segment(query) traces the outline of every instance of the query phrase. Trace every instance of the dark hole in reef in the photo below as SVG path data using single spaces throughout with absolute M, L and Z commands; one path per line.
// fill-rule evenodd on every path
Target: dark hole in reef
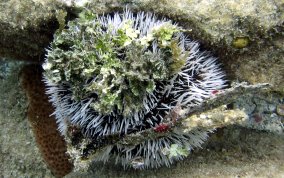
M 194 72 L 192 76 L 192 80 L 193 82 L 202 81 L 203 79 L 202 74 L 204 73 L 195 71 Z
M 87 98 L 92 98 L 96 100 L 98 99 L 98 95 L 95 93 L 90 93 Z
M 71 50 L 71 45 L 70 45 L 66 43 L 62 43 L 62 44 L 57 45 L 57 47 L 65 51 L 67 51 Z
M 124 60 L 125 60 L 126 54 L 126 49 L 122 48 L 121 48 L 117 50 L 117 56 L 121 61 Z
M 228 105 L 227 103 L 227 108 L 228 110 L 233 109 L 234 109 L 234 103 L 229 103 Z
M 76 126 L 71 126 L 68 128 L 68 132 L 71 133 L 71 144 L 74 145 L 78 145 L 80 141 L 83 137 L 82 133 L 81 132 L 80 128 L 76 128 Z
M 89 78 L 88 80 L 87 78 L 86 84 L 90 84 L 93 80 L 93 78 Z

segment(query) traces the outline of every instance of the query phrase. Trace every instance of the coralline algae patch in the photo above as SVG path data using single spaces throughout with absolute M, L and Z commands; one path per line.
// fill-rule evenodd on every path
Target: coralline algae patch
M 27 114 L 28 114 L 28 119 L 32 127 L 35 138 L 40 151 L 45 161 L 49 168 L 56 177 L 62 177 L 71 172 L 73 166 L 68 159 L 70 158 L 66 153 L 67 150 L 65 141 L 57 129 L 56 121 L 54 117 L 50 116 L 54 110 L 52 106 L 48 101 L 48 99 L 45 93 L 45 87 L 42 81 L 42 70 L 40 66 L 30 65 L 23 68 L 21 72 L 21 84 L 26 93 L 29 103 Z
M 44 80 L 47 86 L 46 90 L 51 102 L 55 108 L 54 114 L 59 125 L 60 132 L 65 136 L 69 126 L 79 129 L 85 138 L 92 139 L 94 143 L 91 147 L 95 150 L 101 146 L 105 146 L 108 138 L 114 135 L 120 137 L 152 128 L 157 128 L 168 123 L 171 119 L 171 112 L 177 108 L 186 108 L 199 105 L 205 99 L 210 97 L 214 91 L 220 90 L 226 86 L 223 73 L 215 59 L 206 52 L 199 51 L 199 44 L 190 40 L 184 33 L 184 29 L 166 19 L 157 19 L 154 14 L 141 12 L 134 14 L 127 9 L 122 13 L 116 13 L 112 15 L 100 16 L 90 11 L 83 11 L 78 18 L 69 22 L 66 29 L 61 29 L 56 32 L 54 39 L 47 51 L 46 61 L 43 65 L 44 71 Z M 183 134 L 173 132 L 169 135 L 158 139 L 151 140 L 129 147 L 119 144 L 109 145 L 95 160 L 107 161 L 113 156 L 117 162 L 125 167 L 146 168 L 154 168 L 164 165 L 168 166 L 175 160 L 182 160 L 187 154 L 175 154 L 170 157 L 164 154 L 162 150 L 168 150 L 175 145 L 181 150 L 189 151 L 195 147 L 199 147 L 207 137 L 207 131 L 196 130 L 192 132 Z M 168 129 L 157 129 L 163 131 Z
M 281 106 L 283 109 L 284 97 L 276 93 L 268 93 L 262 95 L 256 94 L 254 95 L 250 94 L 250 96 L 246 95 L 242 96 L 235 100 L 234 104 L 234 108 L 237 108 L 242 109 L 246 112 L 249 117 L 245 122 L 241 124 L 243 126 L 247 128 L 250 128 L 258 130 L 262 130 L 280 134 L 283 134 L 284 130 L 283 123 L 283 111 L 281 110 Z

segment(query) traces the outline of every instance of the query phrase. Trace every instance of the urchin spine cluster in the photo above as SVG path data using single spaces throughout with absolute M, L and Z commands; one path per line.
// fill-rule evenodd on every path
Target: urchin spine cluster
M 178 154 L 174 157 L 170 157 L 164 150 L 171 151 L 171 145 L 175 144 L 179 145 L 179 147 L 183 149 L 188 153 L 194 148 L 198 147 L 201 148 L 201 144 L 206 140 L 208 136 L 206 131 L 196 130 L 187 134 L 175 133 L 174 132 L 170 135 L 162 138 L 150 140 L 145 141 L 138 145 L 134 146 L 127 146 L 119 144 L 107 146 L 101 154 L 97 157 L 97 161 L 101 161 L 106 162 L 111 159 L 115 159 L 115 164 L 122 164 L 125 168 L 130 166 L 137 169 L 157 168 L 164 165 L 169 167 L 174 161 L 182 160 L 182 159 L 187 156 Z M 118 150 L 114 153 L 113 150 Z
M 51 102 L 55 108 L 54 114 L 58 122 L 60 133 L 65 134 L 68 124 L 74 125 L 80 128 L 87 138 L 100 139 L 113 134 L 123 135 L 136 132 L 155 127 L 162 123 L 167 122 L 167 117 L 173 109 L 177 107 L 186 108 L 198 105 L 205 99 L 210 97 L 214 91 L 219 90 L 225 87 L 224 74 L 216 62 L 216 58 L 212 57 L 206 52 L 199 52 L 199 43 L 189 40 L 183 33 L 182 28 L 166 19 L 157 19 L 153 14 L 140 12 L 135 15 L 126 9 L 122 14 L 117 13 L 113 15 L 101 16 L 86 13 L 76 20 L 68 24 L 69 28 L 57 33 L 48 52 L 46 62 L 42 65 L 45 70 L 44 79 Z M 132 147 L 127 147 L 119 144 L 110 146 L 96 159 L 106 161 L 111 157 L 115 157 L 117 163 L 138 168 L 151 168 L 165 165 L 169 166 L 174 160 L 180 160 L 185 156 L 179 155 L 171 159 L 161 151 L 165 149 L 169 149 L 172 144 L 177 144 L 182 148 L 189 151 L 194 147 L 199 147 L 207 137 L 207 131 L 195 131 L 187 134 L 174 133 L 166 137 L 147 141 Z M 128 96 L 136 97 L 138 91 L 137 100 L 142 94 L 141 105 L 139 109 L 128 106 L 127 101 L 135 102 Z M 143 91 L 138 87 L 140 82 L 145 84 Z M 83 96 L 76 97 L 78 92 L 86 92 Z M 124 91 L 128 90 L 134 94 L 127 95 Z M 107 112 L 103 112 L 102 107 L 108 107 Z M 115 104 L 101 103 L 104 101 L 109 101 Z M 99 38 L 110 40 L 110 42 L 105 42 Z M 135 57 L 139 60 L 142 62 L 135 63 Z M 91 64 L 94 60 L 97 64 Z M 98 70 L 95 66 L 101 66 Z M 111 90 L 103 90 L 107 87 Z M 98 40 L 103 41 L 98 44 Z M 76 67 L 81 68 L 76 71 Z M 127 109 L 127 113 L 122 112 Z M 112 91 L 111 95 L 107 94 Z M 146 69 L 143 65 L 147 65 Z M 70 70 L 66 71 L 71 66 Z

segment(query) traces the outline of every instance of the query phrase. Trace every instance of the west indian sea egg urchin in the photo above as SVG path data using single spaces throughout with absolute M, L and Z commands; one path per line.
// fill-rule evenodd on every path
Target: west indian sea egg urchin
M 54 113 L 61 133 L 66 135 L 67 123 L 79 127 L 85 138 L 90 138 L 97 142 L 101 142 L 110 135 L 124 135 L 138 132 L 146 129 L 153 128 L 158 132 L 166 131 L 169 117 L 175 109 L 195 107 L 211 96 L 212 93 L 225 87 L 224 73 L 214 58 L 207 53 L 199 51 L 199 44 L 189 39 L 184 33 L 184 29 L 168 19 L 159 19 L 150 13 L 139 12 L 135 14 L 126 9 L 125 12 L 99 16 L 89 11 L 82 12 L 78 18 L 69 22 L 66 29 L 56 32 L 43 65 L 44 71 L 44 78 L 47 88 L 47 93 L 55 109 Z M 113 157 L 117 163 L 121 163 L 125 167 L 132 166 L 136 168 L 153 168 L 165 165 L 169 166 L 174 160 L 179 160 L 185 157 L 192 148 L 199 147 L 207 137 L 207 131 L 197 130 L 186 134 L 173 131 L 171 134 L 157 139 L 148 140 L 130 147 L 118 144 L 110 145 L 95 159 L 106 161 Z M 170 155 L 164 150 L 176 150 L 175 154 Z

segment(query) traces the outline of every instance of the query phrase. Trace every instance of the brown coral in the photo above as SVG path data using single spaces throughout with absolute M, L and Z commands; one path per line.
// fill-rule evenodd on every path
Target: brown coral
M 45 94 L 45 87 L 41 77 L 42 71 L 40 66 L 36 65 L 27 65 L 21 72 L 21 84 L 26 93 L 29 102 L 28 113 L 28 118 L 32 127 L 35 137 L 37 143 L 43 157 L 46 163 L 52 172 L 56 177 L 62 177 L 72 171 L 73 165 L 68 159 L 71 158 L 66 153 L 67 150 L 65 141 L 62 137 L 57 129 L 57 125 L 54 117 L 49 115 L 54 111 L 52 105 L 48 102 L 48 98 Z

